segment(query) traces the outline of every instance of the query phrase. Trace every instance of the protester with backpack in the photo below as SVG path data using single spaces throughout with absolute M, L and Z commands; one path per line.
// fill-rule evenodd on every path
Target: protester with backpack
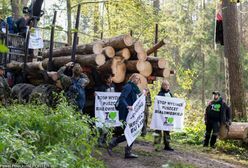
M 83 113 L 83 109 L 86 101 L 85 91 L 85 87 L 89 84 L 90 81 L 86 74 L 82 73 L 82 69 L 80 65 L 81 64 L 76 63 L 73 67 L 72 71 L 73 73 L 72 80 L 72 84 L 69 89 L 70 94 L 75 98 L 75 102 L 77 106 L 77 110 L 82 114 Z
M 80 64 L 71 62 L 70 62 L 65 65 L 66 66 L 61 67 L 57 73 L 55 72 L 47 72 L 48 77 L 55 81 L 56 86 L 61 89 L 64 90 L 65 94 L 69 101 L 71 103 L 76 106 L 78 111 L 82 114 L 86 99 L 85 92 L 85 88 L 88 84 L 90 81 L 88 77 L 83 73 Z M 68 76 L 69 72 L 67 71 L 72 71 L 72 77 Z

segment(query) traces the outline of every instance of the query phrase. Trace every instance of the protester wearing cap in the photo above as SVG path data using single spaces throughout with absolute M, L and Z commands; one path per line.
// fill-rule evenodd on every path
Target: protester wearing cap
M 206 133 L 205 131 L 204 147 L 208 147 L 210 140 L 210 146 L 213 148 L 215 148 L 215 144 L 219 133 L 221 123 L 222 124 L 226 124 L 228 127 L 231 123 L 231 114 L 230 109 L 227 105 L 223 100 L 221 96 L 219 91 L 216 91 L 212 92 L 213 96 L 213 100 L 209 103 L 206 109 L 205 115 Z
M 11 90 L 11 88 L 9 86 L 7 81 L 4 76 L 5 68 L 2 66 L 0 66 L 0 100 L 2 105 L 6 106 L 7 104 L 7 100 L 9 97 Z

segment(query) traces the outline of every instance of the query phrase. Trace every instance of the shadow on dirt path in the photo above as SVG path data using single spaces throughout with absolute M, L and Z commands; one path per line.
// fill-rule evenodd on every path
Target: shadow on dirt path
M 212 168 L 244 168 L 248 167 L 248 165 L 244 165 L 238 161 L 231 160 L 229 161 L 223 160 L 218 158 L 218 156 L 214 157 L 210 154 L 204 153 L 200 151 L 198 152 L 194 150 L 190 151 L 182 150 L 183 146 L 176 146 L 174 152 L 164 151 L 156 152 L 153 147 L 151 143 L 139 141 L 134 144 L 133 151 L 134 153 L 139 155 L 139 159 L 124 159 L 124 149 L 125 145 L 124 143 L 114 149 L 114 156 L 109 156 L 106 150 L 102 149 L 102 159 L 106 164 L 107 168 L 150 168 L 173 167 L 189 167 Z

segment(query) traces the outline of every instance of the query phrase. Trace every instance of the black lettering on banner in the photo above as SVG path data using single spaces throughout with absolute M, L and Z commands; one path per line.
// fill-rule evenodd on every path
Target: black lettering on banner
M 175 106 L 182 107 L 183 105 L 183 103 L 178 103 L 172 102 L 168 102 L 166 103 L 170 106 Z
M 109 112 L 105 112 L 105 119 L 106 121 L 109 120 L 109 114 L 108 116 Z
M 166 105 L 167 102 L 166 101 L 158 100 L 158 104 Z
M 104 107 L 96 107 L 96 110 L 99 111 L 104 111 Z

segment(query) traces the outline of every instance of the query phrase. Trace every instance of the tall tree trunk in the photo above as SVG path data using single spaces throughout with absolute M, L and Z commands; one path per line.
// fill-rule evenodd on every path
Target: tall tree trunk
M 229 76 L 229 72 L 228 59 L 224 56 L 223 55 L 224 61 L 224 65 L 225 69 L 224 67 L 225 71 L 225 95 L 227 104 L 229 105 L 231 104 L 230 97 L 230 84 L 229 80 L 230 82 Z
M 24 6 L 27 6 L 28 0 L 11 0 L 12 16 L 15 20 L 19 18 L 19 16 L 20 18 L 22 14 L 22 10 Z
M 19 18 L 20 16 L 20 15 L 19 0 L 11 0 L 12 14 L 12 16 L 15 20 Z
M 72 15 L 71 8 L 71 0 L 67 0 L 67 24 L 68 22 L 67 29 L 67 42 L 70 46 L 72 43 L 72 36 L 71 32 L 72 22 L 71 13 Z
M 223 3 L 223 19 L 224 41 L 224 50 L 225 56 L 228 60 L 229 69 L 230 95 L 231 102 L 232 116 L 237 118 L 239 119 L 248 117 L 246 115 L 245 95 L 242 74 L 242 68 L 240 54 L 240 48 L 239 31 L 238 27 L 237 8 L 236 3 L 231 3 L 230 0 L 224 0 Z
M 239 21 L 239 25 L 240 31 L 239 29 L 240 33 L 240 40 L 242 46 L 243 44 L 243 30 L 242 32 L 243 26 L 243 17 L 241 16 L 243 16 L 242 12 L 242 8 L 243 4 L 241 3 L 240 2 L 239 11 L 239 19 L 240 17 Z
M 26 7 L 29 1 L 30 0 L 22 0 L 22 7 Z M 21 8 L 21 10 L 22 10 L 22 9 Z
M 216 78 L 218 88 L 219 88 L 222 93 L 225 93 L 226 88 L 225 87 L 225 75 L 222 75 L 226 73 L 224 72 L 228 72 L 228 69 L 226 70 L 224 59 L 225 59 L 224 56 L 223 46 L 222 48 L 220 45 L 218 52 L 219 50 L 219 61 L 218 74 L 219 74 Z M 229 82 L 229 80 L 226 81 Z M 229 86 L 228 89 L 229 91 Z M 229 93 L 228 95 L 230 96 Z M 229 99 L 230 101 L 230 98 Z

